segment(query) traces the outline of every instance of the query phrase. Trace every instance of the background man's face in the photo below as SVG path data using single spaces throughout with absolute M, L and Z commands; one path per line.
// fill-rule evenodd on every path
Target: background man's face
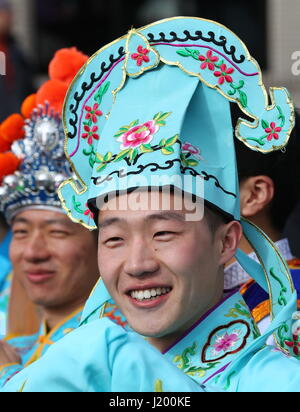
M 99 213 L 99 246 L 98 261 L 101 275 L 111 295 L 127 319 L 131 327 L 139 333 L 145 336 L 157 337 L 166 336 L 182 332 L 191 325 L 221 297 L 217 294 L 223 289 L 223 279 L 220 275 L 219 248 L 209 228 L 205 219 L 197 222 L 185 221 L 185 210 L 164 210 L 154 211 L 150 209 L 137 211 L 131 210 L 110 210 L 109 203 L 106 208 Z M 148 205 L 156 203 L 154 197 L 160 197 L 162 201 L 165 194 L 140 192 L 140 195 Z M 130 197 L 136 194 L 120 196 L 122 204 L 126 196 L 131 203 Z
M 13 237 L 10 249 L 10 255 L 14 273 L 25 289 L 29 297 L 34 303 L 46 307 L 55 307 L 64 306 L 87 298 L 98 277 L 97 258 L 97 246 L 94 235 L 80 225 L 74 223 L 65 215 L 61 213 L 43 210 L 28 210 L 18 214 L 12 224 Z

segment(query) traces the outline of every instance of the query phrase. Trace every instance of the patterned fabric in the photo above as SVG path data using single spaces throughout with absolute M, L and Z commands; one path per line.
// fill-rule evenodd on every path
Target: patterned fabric
M 227 266 L 225 270 L 224 289 L 225 291 L 229 291 L 241 286 L 245 283 L 252 279 L 250 275 L 243 269 L 239 262 L 235 261 L 231 265 Z M 291 252 L 289 244 L 288 239 L 282 239 L 274 243 L 276 246 L 278 248 L 282 255 L 284 259 L 288 261 L 294 259 L 294 258 Z M 252 252 L 248 256 L 258 262 L 258 258 L 254 252 Z
M 299 391 L 300 377 L 299 361 L 282 352 L 278 347 L 265 347 L 265 340 L 290 316 L 291 302 L 285 309 L 280 319 L 275 320 L 267 332 L 261 337 L 250 312 L 241 295 L 236 293 L 203 316 L 199 321 L 162 355 L 136 333 L 127 331 L 109 319 L 94 319 L 71 333 L 55 345 L 39 360 L 13 377 L 3 388 L 2 392 L 93 392 L 110 391 L 114 392 L 125 391 L 175 391 L 244 392 L 258 392 L 262 391 L 281 392 Z M 280 369 L 280 379 L 277 378 Z
M 22 365 L 9 365 L 0 367 L 0 388 L 13 376 L 18 372 L 19 372 L 25 367 L 31 364 L 44 355 L 53 344 L 78 327 L 82 313 L 82 309 L 78 310 L 60 323 L 49 332 L 48 333 L 45 321 L 42 324 L 39 332 L 31 336 L 5 337 L 5 341 L 17 349 L 22 361 Z

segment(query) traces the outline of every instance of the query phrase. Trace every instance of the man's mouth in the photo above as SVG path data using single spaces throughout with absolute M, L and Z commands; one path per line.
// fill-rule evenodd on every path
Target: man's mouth
M 54 277 L 55 273 L 56 272 L 51 271 L 41 270 L 37 270 L 33 271 L 28 271 L 27 273 L 27 277 L 30 282 L 33 283 L 37 284 L 46 282 L 50 280 Z
M 141 290 L 131 290 L 128 294 L 132 297 L 130 298 L 137 300 L 138 302 L 142 302 L 151 301 L 156 299 L 161 296 L 163 296 L 169 293 L 170 293 L 171 289 L 170 287 L 161 287 L 163 288 L 158 287 L 158 288 L 145 289 Z

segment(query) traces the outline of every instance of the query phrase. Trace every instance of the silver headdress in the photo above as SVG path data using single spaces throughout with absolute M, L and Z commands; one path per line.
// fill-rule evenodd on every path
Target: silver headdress
M 43 106 L 40 106 L 33 111 L 31 117 L 25 121 L 25 138 L 14 142 L 11 148 L 13 153 L 21 162 L 17 171 L 12 174 L 5 176 L 0 187 L 0 209 L 4 214 L 9 224 L 18 212 L 27 208 L 61 208 L 61 204 L 57 194 L 57 189 L 62 182 L 73 175 L 64 153 L 64 133 L 60 115 L 54 112 L 47 103 Z

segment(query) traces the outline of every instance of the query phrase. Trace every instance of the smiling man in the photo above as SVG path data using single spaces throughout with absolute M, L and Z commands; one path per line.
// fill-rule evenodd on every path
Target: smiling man
M 241 41 L 229 30 L 220 24 L 202 19 L 179 17 L 162 21 L 129 33 L 100 50 L 77 75 L 69 90 L 65 104 L 66 153 L 82 183 L 80 189 L 73 179 L 68 179 L 59 189 L 63 206 L 73 220 L 99 230 L 99 268 L 102 277 L 84 307 L 81 327 L 51 348 L 45 356 L 10 382 L 4 390 L 66 389 L 73 390 L 79 387 L 112 390 L 123 390 L 122 381 L 126 375 L 126 388 L 142 390 L 153 382 L 153 370 L 160 377 L 154 388 L 162 389 L 162 375 L 168 386 L 176 390 L 179 376 L 188 377 L 201 389 L 219 391 L 293 391 L 299 389 L 300 376 L 299 361 L 292 356 L 291 345 L 298 345 L 298 336 L 292 320 L 296 307 L 296 293 L 288 270 L 279 252 L 266 235 L 251 223 L 241 220 L 239 192 L 230 108 L 230 101 L 236 102 L 253 122 L 239 121 L 234 132 L 250 149 L 270 152 L 286 145 L 294 123 L 294 109 L 287 91 L 283 89 L 270 89 L 272 106 L 268 106 L 267 92 L 262 82 L 259 67 Z M 238 292 L 223 299 L 224 266 L 235 254 L 245 268 L 270 295 L 272 310 L 272 323 L 262 336 L 242 296 Z M 113 305 L 118 306 L 134 332 L 122 333 L 124 340 L 113 339 L 113 327 L 102 318 Z M 243 232 L 257 252 L 262 265 L 257 264 L 236 248 Z M 279 122 L 281 133 L 274 139 L 267 139 L 266 128 Z M 266 347 L 266 341 L 274 332 L 276 346 Z M 83 205 L 87 205 L 89 212 L 84 212 Z
M 120 306 L 132 328 L 140 334 L 149 337 L 149 341 L 160 350 L 163 351 L 197 321 L 200 317 L 221 300 L 223 292 L 223 265 L 234 255 L 242 230 L 238 222 L 233 221 L 215 230 L 210 226 L 214 218 L 213 213 L 206 209 L 205 218 L 198 222 L 187 221 L 186 216 L 193 204 L 189 205 L 188 210 L 178 210 L 174 207 L 182 195 L 156 192 L 141 191 L 139 200 L 144 206 L 142 211 L 129 210 L 137 193 L 120 196 L 121 204 L 127 204 L 126 210 L 113 210 L 112 200 L 106 204 L 106 210 L 99 212 L 99 262 L 103 280 L 115 302 Z M 163 203 L 171 197 L 171 210 L 152 210 L 150 205 Z
M 1 125 L 1 148 L 6 146 L 7 151 L 1 154 L 1 171 L 2 179 L 0 199 L 1 208 L 12 231 L 12 239 L 10 247 L 10 256 L 13 273 L 13 284 L 10 299 L 9 330 L 4 342 L 0 342 L 0 384 L 2 385 L 14 374 L 43 355 L 52 344 L 64 336 L 79 325 L 82 308 L 91 291 L 99 277 L 97 263 L 97 236 L 81 226 L 71 222 L 63 210 L 55 190 L 63 179 L 71 176 L 63 151 L 64 135 L 59 111 L 54 113 L 59 104 L 58 96 L 52 97 L 48 90 L 47 103 L 38 107 L 38 94 L 28 97 L 23 106 L 23 115 L 13 115 Z M 28 336 L 21 334 L 18 325 L 25 325 L 29 323 L 27 306 L 36 311 L 35 320 L 41 324 L 38 332 Z M 78 60 L 83 64 L 87 57 L 74 50 L 63 50 L 74 64 Z M 60 54 L 51 62 L 52 67 L 60 63 Z M 13 143 L 10 153 L 8 140 L 11 142 L 19 137 L 23 137 Z M 25 135 L 22 128 L 26 120 Z M 62 84 L 62 88 L 66 89 L 67 85 Z

